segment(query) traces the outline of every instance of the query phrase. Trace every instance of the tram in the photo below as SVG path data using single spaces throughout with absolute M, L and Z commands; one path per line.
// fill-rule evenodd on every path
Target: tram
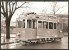
M 20 41 L 22 41 L 24 44 L 24 42 L 27 43 L 34 43 L 32 42 L 37 43 L 43 42 L 47 42 L 51 41 L 49 42 L 57 41 L 61 41 L 62 36 L 63 38 L 62 28 L 62 24 L 58 22 L 60 21 L 58 21 L 56 16 L 48 16 L 38 15 L 35 13 L 29 13 L 25 15 L 18 18 L 17 19 L 16 26 L 17 24 L 16 33 L 20 33 L 18 34 L 20 35 L 18 39 L 17 37 L 19 36 L 16 34 L 16 38 Z

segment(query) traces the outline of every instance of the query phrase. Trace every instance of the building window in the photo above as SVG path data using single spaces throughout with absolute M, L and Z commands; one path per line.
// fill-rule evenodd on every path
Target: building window
M 49 29 L 53 29 L 53 23 L 51 22 L 49 22 Z
M 54 23 L 54 29 L 56 29 L 56 23 Z
M 27 28 L 31 28 L 31 20 L 27 20 Z

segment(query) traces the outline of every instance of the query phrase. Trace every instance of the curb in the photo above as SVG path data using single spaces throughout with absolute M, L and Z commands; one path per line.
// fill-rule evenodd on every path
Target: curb
M 6 43 L 1 43 L 1 45 L 10 44 L 15 43 L 13 42 L 10 42 Z

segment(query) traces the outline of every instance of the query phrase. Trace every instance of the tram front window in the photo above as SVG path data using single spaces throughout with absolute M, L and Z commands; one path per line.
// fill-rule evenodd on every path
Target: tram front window
M 54 23 L 54 29 L 56 29 L 56 23 Z
M 27 20 L 27 28 L 31 28 L 31 20 Z
M 18 28 L 21 28 L 22 26 L 22 21 L 18 21 Z
M 53 23 L 51 22 L 49 22 L 49 29 L 53 29 Z
M 25 19 L 23 19 L 23 28 L 25 28 Z

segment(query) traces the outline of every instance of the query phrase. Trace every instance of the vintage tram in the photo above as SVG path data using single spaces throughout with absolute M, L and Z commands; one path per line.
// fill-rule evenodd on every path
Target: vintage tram
M 47 42 L 57 41 L 61 41 L 61 39 L 63 36 L 62 29 L 62 25 L 58 20 L 56 16 L 48 16 L 38 15 L 35 13 L 31 13 L 33 14 L 29 13 L 25 15 L 18 18 L 17 19 L 16 26 L 17 24 L 16 33 L 19 33 L 20 37 L 18 38 L 17 38 L 18 36 L 17 34 L 16 37 L 20 42 L 22 42 L 25 43 L 23 42 L 28 43 L 34 43 Z

